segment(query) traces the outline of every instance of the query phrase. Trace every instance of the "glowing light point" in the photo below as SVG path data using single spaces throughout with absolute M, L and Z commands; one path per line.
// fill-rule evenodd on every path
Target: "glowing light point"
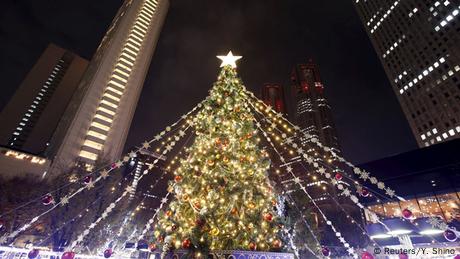
M 220 67 L 221 67 L 228 66 L 226 65 L 233 67 L 231 68 L 236 68 L 236 61 L 242 58 L 242 56 L 233 56 L 232 52 L 230 50 L 229 53 L 225 56 L 218 56 L 216 57 L 223 61 Z

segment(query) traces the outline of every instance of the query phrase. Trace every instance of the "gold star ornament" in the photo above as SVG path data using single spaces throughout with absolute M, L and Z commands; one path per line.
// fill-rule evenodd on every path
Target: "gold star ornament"
M 233 68 L 236 68 L 236 61 L 242 58 L 242 56 L 233 56 L 232 52 L 230 50 L 229 53 L 225 56 L 217 56 L 222 62 L 221 66 L 219 67 L 230 66 Z

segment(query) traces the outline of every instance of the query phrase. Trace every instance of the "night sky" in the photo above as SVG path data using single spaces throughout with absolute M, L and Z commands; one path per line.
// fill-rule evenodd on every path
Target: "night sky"
M 332 107 L 339 137 L 345 156 L 353 162 L 365 162 L 416 148 L 416 144 L 394 93 L 353 6 L 353 0 L 335 1 L 326 4 L 324 0 L 253 1 L 241 0 L 173 0 L 163 29 L 131 128 L 127 144 L 128 148 L 153 136 L 204 98 L 217 76 L 220 62 L 214 57 L 218 54 L 226 54 L 229 49 L 244 56 L 238 67 L 239 73 L 248 88 L 258 93 L 262 83 L 275 83 L 288 84 L 289 74 L 294 64 L 304 62 L 311 58 L 318 64 L 329 102 Z M 0 101 L 0 109 L 4 106 L 50 41 L 88 59 L 92 56 L 117 10 L 121 6 L 122 0 L 36 1 L 3 0 L 0 12 L 0 73 L 2 77 Z

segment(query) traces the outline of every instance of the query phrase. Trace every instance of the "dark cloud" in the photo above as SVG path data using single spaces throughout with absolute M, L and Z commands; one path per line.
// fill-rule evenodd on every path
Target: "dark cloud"
M 173 0 L 168 15 L 141 97 L 128 140 L 127 146 L 132 146 L 153 135 L 187 111 L 205 97 L 217 75 L 219 63 L 214 55 L 226 53 L 230 49 L 244 57 L 239 66 L 239 72 L 247 87 L 258 93 L 260 85 L 266 82 L 288 83 L 289 74 L 293 65 L 312 58 L 318 63 L 329 101 L 333 109 L 340 139 L 344 152 L 351 160 L 360 162 L 374 159 L 415 148 L 415 143 L 395 96 L 350 0 L 327 3 L 321 0 L 304 1 L 300 0 L 279 1 L 273 0 L 260 1 L 234 0 L 219 1 L 205 0 Z M 52 42 L 76 52 L 85 57 L 90 57 L 94 51 L 122 1 L 118 0 L 44 1 L 19 1 L 7 0 L 0 12 L 0 71 L 4 78 L 1 105 L 2 107 L 48 43 Z

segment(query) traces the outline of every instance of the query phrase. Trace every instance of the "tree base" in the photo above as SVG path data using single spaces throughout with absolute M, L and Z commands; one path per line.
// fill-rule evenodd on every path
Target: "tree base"
M 230 251 L 215 251 L 211 252 L 208 258 L 211 259 L 294 259 L 294 255 L 290 253 L 269 252 L 249 251 L 238 251 L 232 250 Z M 174 250 L 176 251 L 169 252 L 165 258 L 166 259 L 187 259 L 191 258 L 188 250 Z M 161 251 L 157 251 L 159 252 L 154 252 L 149 255 L 148 259 L 161 259 Z

